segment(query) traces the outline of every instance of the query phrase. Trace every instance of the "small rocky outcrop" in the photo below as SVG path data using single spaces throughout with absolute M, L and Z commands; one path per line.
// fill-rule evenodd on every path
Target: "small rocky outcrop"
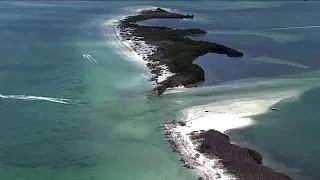
M 255 150 L 249 149 L 247 149 L 247 150 L 249 154 L 258 164 L 262 164 L 262 160 L 263 158 L 261 154 Z

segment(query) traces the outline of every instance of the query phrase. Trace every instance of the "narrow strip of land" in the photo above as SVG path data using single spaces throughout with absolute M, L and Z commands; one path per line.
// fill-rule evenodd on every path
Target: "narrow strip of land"
M 202 29 L 190 29 L 182 30 L 165 27 L 161 27 L 138 25 L 137 23 L 145 20 L 162 18 L 187 19 L 193 19 L 194 15 L 186 15 L 167 11 L 158 7 L 157 9 L 144 10 L 135 15 L 129 16 L 120 21 L 119 26 L 122 38 L 129 40 L 136 40 L 134 44 L 139 45 L 139 40 L 156 47 L 152 54 L 147 57 L 148 65 L 153 75 L 152 80 L 156 80 L 157 84 L 155 91 L 159 96 L 168 88 L 178 87 L 176 86 L 192 87 L 196 86 L 204 82 L 205 78 L 203 69 L 197 65 L 191 63 L 200 56 L 210 53 L 214 53 L 225 54 L 231 57 L 239 57 L 243 56 L 243 53 L 229 47 L 211 42 L 191 40 L 190 36 L 205 35 L 206 31 Z M 157 77 L 161 76 L 162 66 L 166 66 L 173 75 L 162 81 L 157 81 Z

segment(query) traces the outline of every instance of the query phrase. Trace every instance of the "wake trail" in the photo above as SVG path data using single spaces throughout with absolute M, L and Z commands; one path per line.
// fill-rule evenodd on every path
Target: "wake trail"
M 88 64 L 90 61 L 89 59 L 88 59 L 86 54 L 83 54 L 83 57 Z
M 25 100 L 38 101 L 47 101 L 57 103 L 66 104 L 70 104 L 66 101 L 69 101 L 69 99 L 59 98 L 46 97 L 38 96 L 20 95 L 6 95 L 0 94 L 0 98 L 7 99 Z
M 83 54 L 83 58 L 87 61 L 85 62 L 98 63 L 98 61 L 90 55 L 88 54 Z
M 143 75 L 143 77 L 148 79 L 149 77 L 144 74 L 141 74 L 142 77 Z
M 259 29 L 262 30 L 281 30 L 296 29 L 305 29 L 316 28 L 320 28 L 320 25 L 313 25 L 311 26 L 298 26 L 284 27 L 269 28 L 263 29 Z
M 87 57 L 88 58 L 92 61 L 96 63 L 97 63 L 97 60 L 92 57 L 92 56 L 88 54 Z

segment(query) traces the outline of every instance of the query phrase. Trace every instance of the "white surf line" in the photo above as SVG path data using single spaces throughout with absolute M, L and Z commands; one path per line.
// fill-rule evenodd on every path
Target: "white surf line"
M 109 44 L 115 48 L 117 52 L 126 57 L 126 59 L 132 60 L 146 68 L 148 61 L 147 56 L 153 54 L 153 50 L 157 50 L 157 47 L 146 43 L 142 40 L 135 40 L 132 38 L 128 40 L 124 39 L 121 35 L 120 28 L 116 26 L 118 26 L 120 21 L 128 17 L 129 16 L 133 16 L 143 10 L 154 10 L 158 7 L 148 7 L 144 8 L 134 9 L 134 12 L 124 15 L 120 16 L 116 16 L 105 23 L 106 33 L 109 39 Z M 170 72 L 167 66 L 162 65 L 157 68 L 161 68 L 161 72 L 158 76 L 152 83 L 153 86 L 157 86 L 157 84 L 165 80 L 171 76 L 175 73 Z M 168 11 L 172 12 L 174 11 L 166 8 L 162 8 Z M 150 75 L 152 77 L 155 75 Z
M 38 101 L 46 101 L 58 103 L 65 104 L 69 104 L 69 103 L 65 101 L 69 101 L 69 99 L 59 98 L 44 97 L 40 96 L 36 96 L 22 95 L 6 95 L 0 94 L 0 98 L 7 99 L 25 100 Z
M 277 27 L 273 28 L 259 29 L 262 30 L 281 30 L 296 29 L 303 29 L 316 28 L 320 28 L 320 25 L 313 25 L 311 26 L 298 26 L 284 27 Z
M 147 61 L 143 60 L 143 57 L 140 55 L 135 51 L 133 49 L 131 45 L 134 44 L 130 41 L 127 41 L 120 36 L 120 31 L 119 27 L 116 27 L 119 25 L 119 21 L 129 16 L 130 15 L 125 15 L 121 16 L 116 16 L 105 23 L 106 33 L 107 37 L 109 38 L 109 42 L 108 43 L 115 49 L 116 49 L 119 54 L 124 55 L 125 58 L 132 61 L 132 60 L 136 62 L 136 64 L 143 65 L 141 66 L 146 67 Z

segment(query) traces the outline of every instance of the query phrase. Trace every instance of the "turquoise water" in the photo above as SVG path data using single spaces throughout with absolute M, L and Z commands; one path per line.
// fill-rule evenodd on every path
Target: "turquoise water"
M 265 162 L 280 171 L 286 171 L 299 177 L 295 179 L 318 179 L 320 175 L 317 170 L 319 166 L 319 154 L 318 133 L 319 119 L 320 115 L 318 111 L 319 103 L 319 88 L 313 88 L 300 96 L 300 98 L 292 101 L 279 103 L 275 106 L 281 109 L 279 112 L 271 112 L 253 117 L 258 122 L 255 126 L 231 133 L 234 141 L 240 142 L 240 144 L 260 149 L 268 159 Z M 275 163 L 272 161 L 277 161 L 282 163 Z
M 88 180 L 124 179 L 139 180 L 145 179 L 162 180 L 174 179 L 179 180 L 195 179 L 195 173 L 182 167 L 179 156 L 172 152 L 163 135 L 162 128 L 163 123 L 173 119 L 181 109 L 218 100 L 236 97 L 250 96 L 280 91 L 299 90 L 306 90 L 319 84 L 318 74 L 314 73 L 271 79 L 248 79 L 223 86 L 205 88 L 188 92 L 164 95 L 160 98 L 150 98 L 151 83 L 143 75 L 147 74 L 146 70 L 115 51 L 109 43 L 104 30 L 104 23 L 115 15 L 131 12 L 146 5 L 151 5 L 176 8 L 184 12 L 197 13 L 197 25 L 211 30 L 208 24 L 220 21 L 219 15 L 233 13 L 233 17 L 242 17 L 237 15 L 251 10 L 253 14 L 260 10 L 272 12 L 290 5 L 279 2 L 248 2 L 236 3 L 222 2 L 202 4 L 196 3 L 192 6 L 178 2 L 101 2 L 97 1 L 87 2 L 4 2 L 0 6 L 1 33 L 0 74 L 0 134 L 2 138 L 0 142 L 0 173 L 2 179 L 11 180 L 43 179 L 54 180 Z M 257 125 L 233 137 L 249 142 L 271 154 L 275 159 L 289 167 L 304 169 L 304 173 L 317 179 L 315 158 L 303 156 L 303 161 L 294 161 L 298 153 L 315 155 L 319 146 L 311 137 L 316 137 L 308 128 L 315 127 L 317 116 L 306 116 L 310 123 L 301 123 L 302 117 L 290 114 L 290 109 L 314 103 L 317 90 L 313 90 L 297 101 L 281 106 L 281 123 L 268 117 L 270 113 L 257 118 Z M 273 46 L 272 42 L 279 43 L 274 37 L 287 40 L 296 48 L 304 47 L 302 56 L 308 52 L 309 58 L 304 62 L 311 67 L 308 71 L 318 70 L 316 48 L 310 45 L 315 44 L 319 33 L 314 29 L 309 29 L 313 38 L 299 32 L 285 33 L 281 31 L 260 32 L 252 22 L 243 18 L 242 24 L 246 24 L 244 33 L 235 33 L 233 27 L 224 27 L 225 23 L 221 23 L 220 37 L 214 36 L 217 41 L 240 47 L 250 54 L 261 52 L 271 54 L 271 50 L 262 50 Z M 272 36 L 269 46 L 257 47 L 249 44 L 260 42 L 255 38 Z M 279 136 L 283 131 L 296 132 L 292 135 L 281 136 L 276 142 L 269 140 Z M 240 40 L 249 33 L 253 34 L 246 46 Z M 316 108 L 306 108 L 300 115 L 315 113 Z M 288 115 L 296 117 L 293 129 L 289 129 L 288 124 L 291 120 Z M 313 5 L 305 10 L 310 17 L 317 8 Z M 290 61 L 284 50 L 273 52 Z M 272 137 L 266 132 L 275 129 Z M 293 73 L 304 73 L 306 69 L 302 69 Z M 288 138 L 295 138 L 299 143 L 294 143 Z M 296 150 L 289 153 L 288 146 Z M 299 44 L 296 38 L 305 40 Z M 311 148 L 297 148 L 305 145 Z M 271 25 L 264 28 L 279 27 Z M 282 38 L 282 34 L 291 34 L 287 36 Z M 261 24 L 257 19 L 255 24 Z M 209 35 L 204 38 L 213 38 Z

